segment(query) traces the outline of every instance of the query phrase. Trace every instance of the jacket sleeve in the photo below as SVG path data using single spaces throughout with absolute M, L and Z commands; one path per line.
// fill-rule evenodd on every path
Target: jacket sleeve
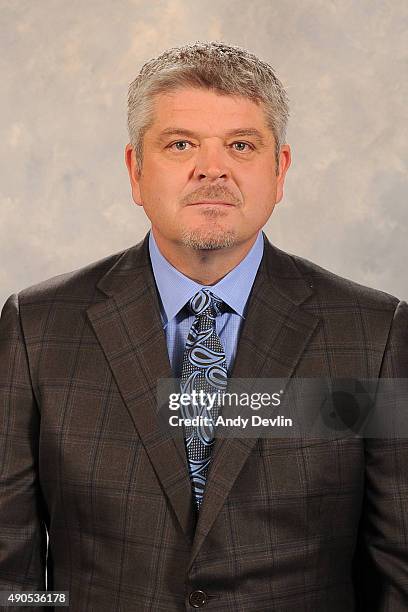
M 40 420 L 40 415 L 33 392 L 24 340 L 20 322 L 18 296 L 13 294 L 4 305 L 0 319 L 0 591 L 9 590 L 20 591 L 45 590 L 47 539 L 46 527 L 43 517 L 38 470 L 38 455 Z M 31 607 L 36 610 L 48 609 L 41 607 Z M 0 606 L 1 610 L 11 609 Z
M 365 494 L 359 534 L 359 542 L 356 557 L 356 589 L 359 599 L 358 611 L 365 612 L 405 612 L 408 608 L 408 443 L 406 426 L 404 431 L 400 432 L 399 438 L 369 438 L 365 440 L 366 465 Z M 408 380 L 408 305 L 404 302 L 400 302 L 395 312 L 384 355 L 380 375 L 380 379 L 405 379 L 405 387 Z M 408 412 L 408 396 L 406 408 Z M 408 413 L 404 420 L 408 421 Z

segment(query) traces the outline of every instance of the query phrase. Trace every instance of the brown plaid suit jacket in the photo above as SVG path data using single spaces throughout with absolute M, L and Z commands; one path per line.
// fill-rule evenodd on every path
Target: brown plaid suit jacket
M 189 594 L 200 589 L 208 596 L 202 608 L 217 611 L 401 612 L 408 609 L 408 441 L 351 438 L 313 441 L 218 438 L 203 505 L 195 528 L 185 451 L 181 443 L 167 436 L 157 422 L 155 396 L 157 378 L 172 377 L 159 311 L 158 298 L 145 241 L 75 272 L 56 277 L 8 298 L 0 320 L 0 589 L 28 590 L 45 589 L 45 566 L 50 590 L 70 590 L 71 612 L 124 612 L 192 610 Z M 265 253 L 254 284 L 232 374 L 236 377 L 408 377 L 408 305 L 385 293 L 368 289 L 336 276 L 307 261 L 275 249 L 265 238 Z M 48 558 L 46 554 L 46 529 L 49 535 Z

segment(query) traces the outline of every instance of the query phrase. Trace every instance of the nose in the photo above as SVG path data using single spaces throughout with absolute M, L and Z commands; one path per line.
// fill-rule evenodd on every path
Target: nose
M 195 159 L 194 178 L 200 181 L 207 179 L 213 181 L 219 179 L 229 179 L 230 173 L 227 163 L 226 153 L 222 143 L 214 142 L 202 142 L 197 155 Z

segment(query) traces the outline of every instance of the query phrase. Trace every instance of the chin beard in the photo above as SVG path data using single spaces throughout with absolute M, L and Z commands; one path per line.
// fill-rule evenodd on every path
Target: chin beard
M 236 244 L 237 238 L 236 233 L 232 230 L 214 229 L 196 229 L 192 230 L 183 228 L 181 232 L 181 240 L 183 245 L 194 250 L 213 250 L 226 248 L 234 246 Z

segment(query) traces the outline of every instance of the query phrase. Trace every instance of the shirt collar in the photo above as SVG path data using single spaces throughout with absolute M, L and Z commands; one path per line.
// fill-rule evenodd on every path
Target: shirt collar
M 257 272 L 263 255 L 264 242 L 262 230 L 260 231 L 254 244 L 244 259 L 215 285 L 208 286 L 197 283 L 183 274 L 168 262 L 159 249 L 151 231 L 149 235 L 149 252 L 154 276 L 161 300 L 161 311 L 164 328 L 171 319 L 173 319 L 193 295 L 201 289 L 206 288 L 210 290 L 221 299 L 239 315 L 244 318 L 245 307 Z

